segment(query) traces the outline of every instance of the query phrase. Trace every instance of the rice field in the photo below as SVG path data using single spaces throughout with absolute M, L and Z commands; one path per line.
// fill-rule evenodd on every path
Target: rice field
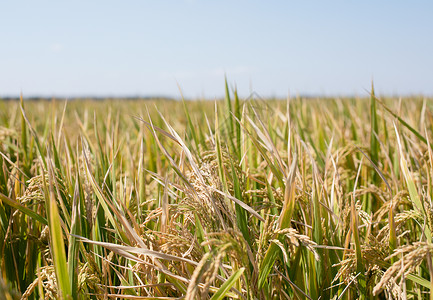
M 241 99 L 227 87 L 225 99 L 218 101 L 168 101 L 92 100 L 2 101 L 0 105 L 0 299 L 349 299 L 433 299 L 429 292 L 433 287 L 432 240 L 433 218 L 433 147 L 433 99 L 418 97 L 399 99 L 375 97 L 373 90 L 369 97 L 348 99 L 264 99 L 256 98 Z

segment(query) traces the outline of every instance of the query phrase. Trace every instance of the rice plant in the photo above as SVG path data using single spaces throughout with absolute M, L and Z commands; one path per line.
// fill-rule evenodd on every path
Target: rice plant
M 0 297 L 7 299 L 365 299 L 433 299 L 430 292 L 433 287 L 432 240 L 433 205 L 432 201 L 433 151 L 431 144 L 433 129 L 432 99 L 422 98 L 389 99 L 377 97 L 372 89 L 370 97 L 353 99 L 261 99 L 257 97 L 242 99 L 226 84 L 226 98 L 219 101 L 142 101 L 118 100 L 36 101 L 0 102 Z

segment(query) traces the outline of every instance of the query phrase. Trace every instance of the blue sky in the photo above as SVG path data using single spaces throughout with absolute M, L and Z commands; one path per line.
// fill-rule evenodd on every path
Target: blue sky
M 0 96 L 17 95 L 22 91 L 25 96 L 41 95 L 66 97 L 84 95 L 107 96 L 162 95 L 179 97 L 178 83 L 186 97 L 216 98 L 224 94 L 224 74 L 232 86 L 236 85 L 241 95 L 247 96 L 252 90 L 263 96 L 282 96 L 301 94 L 318 95 L 365 95 L 373 78 L 377 92 L 383 94 L 398 95 L 416 94 L 433 95 L 433 1 L 256 1 L 252 0 L 128 1 L 24 1 L 0 1 Z

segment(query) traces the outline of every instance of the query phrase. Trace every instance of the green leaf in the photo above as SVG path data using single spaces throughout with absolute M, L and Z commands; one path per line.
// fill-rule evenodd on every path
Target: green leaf
M 212 296 L 211 300 L 220 300 L 224 298 L 227 294 L 228 292 L 233 286 L 243 273 L 245 270 L 245 268 L 241 268 L 231 275 L 227 281 L 225 281 L 214 295 Z
M 372 87 L 370 101 L 370 120 L 371 124 L 370 125 L 371 129 L 370 136 L 370 153 L 371 159 L 375 165 L 378 165 L 379 151 L 379 144 L 377 139 L 378 133 L 378 121 L 377 112 L 376 97 L 375 97 L 373 84 L 372 82 Z M 374 184 L 377 180 L 377 176 L 375 172 L 373 172 Z
M 78 249 L 78 243 L 75 236 L 80 234 L 80 215 L 81 217 L 80 206 L 78 202 L 80 194 L 79 191 L 79 182 L 77 179 L 75 187 L 73 203 L 72 207 L 71 228 L 71 234 L 69 237 L 68 262 L 68 272 L 70 281 L 70 285 L 72 290 L 72 295 L 73 299 L 77 299 L 78 281 L 78 271 L 77 267 Z
M 19 210 L 23 213 L 45 225 L 48 225 L 48 221 L 43 217 L 37 213 L 17 202 L 13 200 L 5 195 L 1 193 L 0 194 L 0 200 L 12 207 Z
M 51 185 L 50 189 L 49 212 L 49 225 L 53 258 L 54 264 L 58 287 L 63 299 L 72 299 L 72 295 L 65 251 L 65 245 L 62 232 L 62 226 L 56 201 L 54 192 Z
M 281 229 L 288 228 L 291 224 L 291 219 L 293 214 L 295 203 L 295 195 L 296 163 L 297 159 L 294 157 L 288 178 L 286 180 L 284 199 L 284 204 L 283 209 L 280 215 L 279 222 L 279 228 Z M 258 281 L 258 285 L 259 289 L 262 289 L 271 270 L 279 254 L 280 248 L 273 242 L 266 253 L 260 268 Z

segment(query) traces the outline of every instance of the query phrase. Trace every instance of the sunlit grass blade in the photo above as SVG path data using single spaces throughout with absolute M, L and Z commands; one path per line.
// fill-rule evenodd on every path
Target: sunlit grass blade
M 397 128 L 394 123 L 395 132 L 398 144 L 398 148 L 400 157 L 400 165 L 402 173 L 406 183 L 410 198 L 412 202 L 417 209 L 424 214 L 425 212 L 425 208 L 421 200 L 414 180 L 408 168 L 407 163 L 403 149 L 401 140 Z M 424 232 L 428 241 L 431 242 L 431 229 L 428 224 L 424 227 Z
M 245 270 L 245 268 L 241 268 L 232 274 L 221 286 L 216 293 L 212 296 L 211 300 L 221 300 L 225 298 L 223 297 L 226 297 L 228 291 L 235 285 L 237 280 L 241 277 Z
M 400 156 L 400 162 L 401 170 L 405 179 L 410 197 L 416 208 L 420 211 L 424 211 L 424 208 L 419 196 L 417 190 L 415 183 L 410 173 L 408 168 L 407 163 L 398 131 L 396 127 L 395 126 L 395 130 L 398 144 L 398 148 Z
M 416 136 L 419 140 L 425 144 L 427 144 L 427 139 L 420 134 L 419 132 L 403 119 L 395 113 L 387 106 L 384 103 L 384 102 L 379 99 L 375 97 L 375 100 L 383 106 L 386 111 L 387 111 L 394 117 L 405 127 Z
M 73 299 L 78 299 L 78 254 L 79 246 L 76 240 L 76 235 L 81 235 L 80 228 L 80 223 L 81 213 L 79 203 L 79 182 L 77 179 L 74 191 L 73 202 L 72 207 L 71 226 L 69 239 L 68 260 L 68 272 L 72 294 Z
M 356 258 L 356 269 L 358 276 L 358 281 L 359 287 L 361 291 L 362 298 L 365 298 L 366 292 L 365 270 L 362 253 L 360 239 L 359 235 L 359 231 L 358 214 L 356 210 L 355 205 L 356 194 L 355 194 L 362 166 L 362 158 L 359 164 L 358 172 L 355 180 L 353 193 L 352 193 L 350 210 L 351 220 L 351 231 L 352 231 L 355 248 Z
M 290 171 L 287 177 L 286 182 L 284 198 L 284 205 L 281 213 L 279 219 L 279 228 L 282 229 L 290 227 L 293 213 L 295 205 L 295 194 L 296 188 L 295 184 L 296 172 L 296 164 L 297 162 L 296 157 L 294 157 Z M 260 266 L 259 276 L 258 281 L 258 285 L 259 289 L 262 289 L 273 266 L 279 254 L 280 250 L 279 248 L 275 243 L 271 243 Z
M 240 161 L 241 157 L 241 148 L 242 134 L 240 122 L 234 122 L 234 124 L 236 131 L 236 141 L 235 146 L 237 151 L 236 152 Z M 234 107 L 234 116 L 235 116 L 237 120 L 241 120 L 242 117 L 241 104 L 238 94 L 237 90 L 235 88 L 234 95 L 234 102 L 235 100 Z
M 187 120 L 189 131 L 191 133 L 194 143 L 197 152 L 199 156 L 201 155 L 199 149 L 199 141 L 196 132 L 196 127 L 192 122 L 187 104 L 184 98 L 182 96 L 183 107 L 184 105 L 184 110 Z
M 26 119 L 23 113 L 21 115 L 21 145 L 23 153 L 24 162 L 28 161 L 27 160 L 28 152 L 28 147 L 27 143 L 28 143 L 27 139 L 28 131 L 26 120 Z M 24 94 L 20 93 L 20 105 L 23 112 L 24 110 L 24 106 L 23 95 Z
M 248 226 L 248 218 L 246 212 L 239 204 L 235 204 L 236 216 L 236 220 L 239 227 L 245 239 L 251 247 L 252 243 L 250 236 Z M 234 193 L 235 198 L 240 199 L 242 199 L 242 192 L 240 187 L 240 183 L 235 170 L 235 169 L 232 162 L 231 164 L 232 178 Z
M 380 147 L 379 149 L 379 143 L 377 139 L 378 137 L 378 120 L 377 111 L 376 98 L 375 96 L 373 83 L 372 82 L 370 101 L 370 128 L 371 126 L 370 135 L 370 157 L 374 164 L 377 165 L 378 163 Z M 374 171 L 373 176 L 373 183 L 376 183 L 377 179 L 377 175 Z
M 0 200 L 4 203 L 18 210 L 32 218 L 40 222 L 45 225 L 48 225 L 48 220 L 43 217 L 37 213 L 17 202 L 13 200 L 5 195 L 1 193 L 0 194 Z
M 229 88 L 227 78 L 225 78 L 225 97 L 227 113 L 226 115 L 228 119 L 227 120 L 227 121 L 229 125 L 229 134 L 232 135 L 233 135 L 234 131 L 234 121 L 232 117 L 233 113 L 233 108 L 231 100 Z
M 50 186 L 49 214 L 49 225 L 51 241 L 51 245 L 53 256 L 54 266 L 56 271 L 56 275 L 59 292 L 63 299 L 72 299 L 72 291 L 70 283 L 71 283 L 69 276 L 66 255 L 65 250 L 64 237 L 62 233 L 62 227 L 60 219 L 54 192 L 52 186 Z
M 23 106 L 21 106 L 21 112 L 24 122 L 23 120 L 22 124 L 26 123 L 28 130 L 30 130 L 31 133 L 36 143 L 36 147 L 40 155 L 40 159 L 41 159 L 45 167 L 47 167 L 44 152 L 42 151 L 41 144 L 39 138 L 39 136 L 31 125 L 31 124 L 27 117 Z M 27 129 L 25 129 L 23 133 L 25 135 L 26 135 Z

